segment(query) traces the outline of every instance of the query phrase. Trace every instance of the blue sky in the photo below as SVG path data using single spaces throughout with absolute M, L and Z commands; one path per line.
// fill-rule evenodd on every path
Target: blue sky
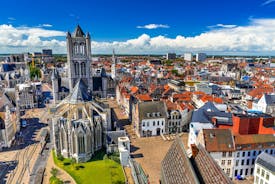
M 93 53 L 111 53 L 113 47 L 118 53 L 125 54 L 163 54 L 167 52 L 175 52 L 179 54 L 186 52 L 204 52 L 216 54 L 254 54 L 275 55 L 275 0 L 233 0 L 229 1 L 213 0 L 171 0 L 167 1 L 161 0 L 84 0 L 80 1 L 64 0 L 50 0 L 38 2 L 33 0 L 11 0 L 7 1 L 2 1 L 0 15 L 0 53 L 23 52 L 27 52 L 38 51 L 42 48 L 52 48 L 55 53 L 65 53 L 65 39 L 64 35 L 67 30 L 73 31 L 78 22 L 86 33 L 88 30 L 92 36 Z

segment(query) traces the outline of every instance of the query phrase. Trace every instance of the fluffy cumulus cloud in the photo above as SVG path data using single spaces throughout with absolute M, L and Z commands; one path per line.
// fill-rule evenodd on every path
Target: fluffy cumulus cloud
M 51 48 L 55 50 L 57 51 L 55 52 L 63 52 L 65 51 L 64 46 L 65 48 L 65 41 L 61 41 L 56 38 L 60 37 L 64 37 L 65 36 L 65 32 L 53 30 L 49 30 L 39 27 L 15 27 L 11 25 L 2 24 L 4 25 L 0 25 L 0 53 L 14 53 L 25 52 L 38 51 L 42 49 L 43 48 Z
M 248 26 L 242 26 L 218 24 L 213 28 L 208 31 L 192 37 L 187 37 L 180 35 L 174 38 L 169 38 L 165 36 L 161 36 L 151 37 L 145 33 L 137 38 L 121 42 L 92 42 L 94 50 L 97 52 L 103 51 L 107 52 L 112 48 L 116 48 L 117 51 L 121 53 L 140 53 L 148 54 L 152 53 L 161 54 L 168 52 L 175 52 L 180 54 L 186 51 L 201 52 L 224 54 L 275 54 L 275 19 L 252 19 Z
M 142 29 L 151 29 L 166 28 L 170 28 L 170 26 L 162 24 L 146 24 L 148 25 L 141 26 L 137 26 L 137 28 Z
M 123 41 L 103 42 L 92 41 L 92 53 L 111 53 L 113 48 L 116 49 L 116 53 L 127 54 L 163 54 L 167 52 L 174 52 L 181 54 L 187 51 L 198 52 L 204 52 L 216 54 L 253 54 L 258 55 L 262 54 L 273 55 L 275 54 L 275 19 L 252 19 L 248 26 L 241 26 L 218 24 L 217 23 L 216 28 L 212 28 L 205 32 L 192 37 L 186 37 L 183 35 L 179 35 L 173 38 L 161 35 L 153 37 L 147 34 L 143 34 L 135 38 Z M 10 25 L 0 25 L 0 52 L 3 53 L 40 51 L 43 48 L 49 48 L 53 49 L 54 53 L 66 53 L 65 32 L 46 29 L 42 27 L 30 28 L 32 27 L 14 27 Z M 57 39 L 61 37 L 63 39 Z

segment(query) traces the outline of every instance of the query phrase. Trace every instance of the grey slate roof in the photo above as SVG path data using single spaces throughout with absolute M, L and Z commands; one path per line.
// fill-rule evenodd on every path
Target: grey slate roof
M 69 103 L 75 104 L 79 102 L 84 102 L 92 100 L 92 98 L 88 91 L 88 87 L 86 85 L 82 80 L 83 79 L 79 79 L 72 91 L 70 95 L 69 94 L 67 101 L 68 99 Z
M 267 105 L 275 105 L 275 95 L 264 94 L 265 102 L 266 100 Z
M 275 172 L 275 157 L 271 155 L 264 152 L 263 152 L 257 157 L 256 162 L 256 163 L 273 172 Z
M 212 116 L 213 117 L 215 116 L 229 118 L 229 121 L 227 122 L 220 122 L 220 124 L 232 124 L 232 115 L 231 113 L 227 113 L 219 111 L 216 107 L 212 102 L 208 102 L 203 106 L 197 110 L 193 112 L 191 122 L 209 123 L 211 123 Z
M 166 118 L 167 114 L 166 115 L 166 110 L 165 105 L 163 101 L 150 101 L 146 102 L 142 102 L 138 104 L 139 115 L 139 119 L 141 120 L 146 119 L 165 118 Z M 149 112 L 150 116 L 148 118 L 148 114 Z M 155 116 L 153 116 L 153 113 L 155 113 Z M 159 113 L 159 115 L 156 114 Z
M 118 139 L 119 137 L 123 137 L 127 135 L 126 134 L 125 130 L 122 130 L 118 131 L 108 131 L 107 134 L 107 140 L 108 144 L 118 144 Z

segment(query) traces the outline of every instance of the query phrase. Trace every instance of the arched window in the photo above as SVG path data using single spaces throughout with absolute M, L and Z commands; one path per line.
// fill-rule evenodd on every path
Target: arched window
M 61 131 L 62 141 L 62 149 L 67 149 L 65 150 L 69 149 L 67 147 L 67 133 L 66 133 L 64 128 L 63 127 Z
M 73 52 L 75 54 L 79 53 L 78 52 L 78 44 L 76 43 L 74 43 Z
M 73 153 L 76 153 L 76 142 L 75 139 L 76 141 L 75 133 L 73 130 L 72 135 L 72 149 Z
M 77 62 L 75 62 L 75 75 L 77 76 L 81 75 L 79 73 L 79 63 Z
M 83 133 L 79 133 L 78 138 L 78 148 L 79 154 L 84 153 L 85 153 L 85 138 Z
M 86 71 L 85 64 L 84 62 L 82 63 L 81 64 L 81 75 L 84 76 L 86 75 Z

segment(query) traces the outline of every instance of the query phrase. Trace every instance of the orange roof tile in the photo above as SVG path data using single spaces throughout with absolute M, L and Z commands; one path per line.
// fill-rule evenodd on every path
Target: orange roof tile
M 137 93 L 136 98 L 142 101 L 152 101 L 152 98 L 148 95 L 150 94 L 138 94 Z

